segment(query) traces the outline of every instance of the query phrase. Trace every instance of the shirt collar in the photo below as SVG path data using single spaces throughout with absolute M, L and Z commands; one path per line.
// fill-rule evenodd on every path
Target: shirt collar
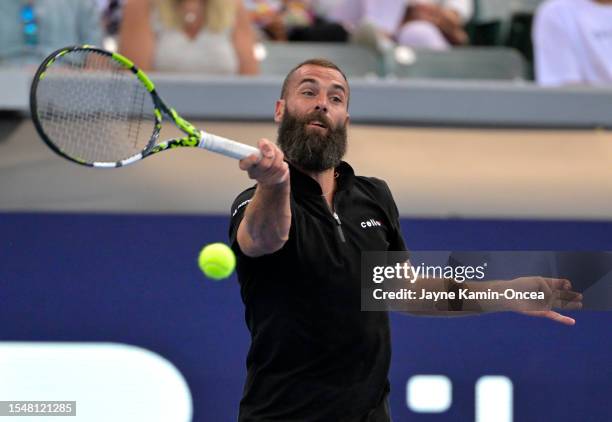
M 289 162 L 290 173 L 291 191 L 299 193 L 310 194 L 320 196 L 323 194 L 319 183 L 307 174 L 298 169 Z M 355 176 L 353 168 L 347 163 L 343 161 L 335 168 L 335 170 L 337 185 L 336 191 L 348 190 L 353 186 Z

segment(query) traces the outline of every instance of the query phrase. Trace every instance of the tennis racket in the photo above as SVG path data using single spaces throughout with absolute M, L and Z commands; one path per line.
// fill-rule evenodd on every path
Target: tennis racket
M 262 157 L 257 148 L 205 132 L 198 129 L 165 104 L 156 91 L 154 83 L 126 57 L 91 46 L 84 45 L 62 48 L 49 55 L 38 68 L 31 86 L 30 101 L 31 115 L 38 133 L 47 145 L 57 154 L 76 163 L 90 167 L 115 168 L 134 163 L 159 152 L 178 147 L 198 147 L 237 159 L 242 159 L 252 154 Z M 158 142 L 164 116 L 168 118 L 183 132 L 184 136 Z

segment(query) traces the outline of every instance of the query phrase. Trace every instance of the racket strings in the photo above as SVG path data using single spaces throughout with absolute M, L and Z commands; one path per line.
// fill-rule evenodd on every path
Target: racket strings
M 59 58 L 48 68 L 36 91 L 38 116 L 44 131 L 49 139 L 53 143 L 65 154 L 80 161 L 114 163 L 138 154 L 146 147 L 151 136 L 154 122 L 151 96 L 134 74 L 108 56 L 94 51 L 77 50 L 70 52 Z M 150 130 L 145 130 L 144 126 L 148 126 Z
M 143 116 L 144 115 L 145 93 L 140 89 L 131 96 L 132 100 L 132 104 L 131 105 L 132 109 L 136 111 L 138 115 Z M 138 141 L 140 138 L 141 121 L 142 120 L 138 119 L 138 124 L 132 124 L 128 126 L 128 139 L 132 141 L 132 148 L 139 148 Z

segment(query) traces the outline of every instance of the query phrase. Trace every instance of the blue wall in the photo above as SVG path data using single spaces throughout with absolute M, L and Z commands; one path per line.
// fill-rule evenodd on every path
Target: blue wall
M 205 279 L 196 267 L 197 252 L 204 244 L 228 239 L 226 217 L 0 213 L 0 340 L 73 341 L 111 341 L 138 345 L 157 352 L 173 362 L 186 377 L 194 398 L 195 421 L 235 421 L 245 373 L 245 358 L 249 340 L 235 276 L 220 283 Z M 612 391 L 612 317 L 611 313 L 575 312 L 576 327 L 566 327 L 547 321 L 508 313 L 455 319 L 415 318 L 392 314 L 393 347 L 391 403 L 394 421 L 474 420 L 474 383 L 481 375 L 507 375 L 514 383 L 515 421 L 612 421 L 612 407 L 608 404 Z M 402 221 L 405 237 L 411 249 L 471 249 L 612 250 L 612 223 L 443 220 L 410 219 Z M 414 414 L 406 407 L 405 382 L 413 374 L 444 374 L 453 381 L 453 406 L 442 415 Z

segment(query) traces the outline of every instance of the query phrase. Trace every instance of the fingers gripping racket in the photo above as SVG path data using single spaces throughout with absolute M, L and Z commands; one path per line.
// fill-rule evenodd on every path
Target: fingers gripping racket
M 112 168 L 128 165 L 161 151 L 178 147 L 198 147 L 237 159 L 242 159 L 254 153 L 260 157 L 260 151 L 256 148 L 199 130 L 166 105 L 156 91 L 154 83 L 128 59 L 121 55 L 86 45 L 63 48 L 54 52 L 45 59 L 35 74 L 31 89 L 30 100 L 31 114 L 37 131 L 47 145 L 60 156 L 79 164 L 93 167 Z M 164 115 L 169 118 L 186 136 L 158 142 Z

